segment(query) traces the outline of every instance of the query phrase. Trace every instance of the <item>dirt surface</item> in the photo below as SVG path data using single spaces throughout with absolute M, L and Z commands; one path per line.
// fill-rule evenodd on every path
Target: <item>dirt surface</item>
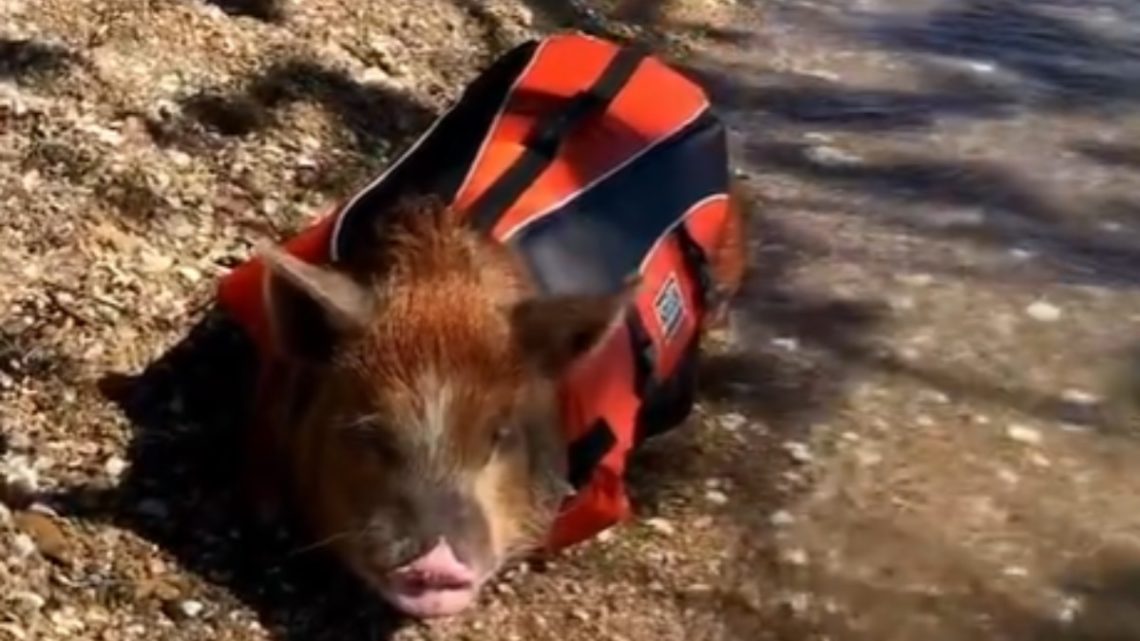
M 1122 641 L 1140 638 L 1140 294 L 1140 12 L 1130 0 L 695 0 L 610 6 L 532 1 L 0 0 L 0 639 L 216 639 L 725 640 Z M 563 556 L 513 570 L 470 616 L 433 627 L 397 623 L 338 571 L 283 532 L 263 532 L 245 522 L 229 476 L 249 347 L 207 310 L 215 280 L 263 238 L 280 238 L 391 159 L 494 55 L 534 33 L 578 25 L 652 43 L 703 80 L 733 130 L 734 156 L 757 205 L 754 269 L 730 331 L 711 344 L 699 410 L 689 426 L 650 445 L 633 472 L 639 519 Z

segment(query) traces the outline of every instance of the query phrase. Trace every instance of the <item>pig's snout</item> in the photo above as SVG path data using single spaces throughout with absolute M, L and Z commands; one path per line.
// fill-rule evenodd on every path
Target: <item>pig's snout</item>
M 463 611 L 475 601 L 479 587 L 477 574 L 472 568 L 458 559 L 452 547 L 442 538 L 438 544 L 422 556 L 391 572 L 387 578 L 386 595 L 394 606 L 406 614 L 421 618 L 429 618 L 451 616 Z
M 469 586 L 476 581 L 475 573 L 465 564 L 457 559 L 452 547 L 442 538 L 435 547 L 420 557 L 395 570 L 392 577 L 403 584 L 456 588 Z

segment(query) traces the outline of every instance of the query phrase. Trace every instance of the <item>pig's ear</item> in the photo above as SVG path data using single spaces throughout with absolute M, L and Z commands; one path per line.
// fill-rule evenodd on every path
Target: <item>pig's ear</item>
M 287 355 L 307 360 L 320 360 L 326 357 L 335 343 L 345 338 L 357 335 L 365 330 L 374 307 L 374 298 L 369 290 L 344 273 L 309 264 L 274 246 L 262 244 L 257 251 L 267 269 L 264 294 L 274 340 L 277 348 Z
M 524 353 L 545 375 L 556 376 L 575 360 L 593 349 L 621 320 L 627 307 L 634 297 L 641 279 L 634 277 L 627 280 L 623 289 L 616 293 L 605 295 L 573 295 L 535 298 L 515 305 L 511 311 L 512 330 Z

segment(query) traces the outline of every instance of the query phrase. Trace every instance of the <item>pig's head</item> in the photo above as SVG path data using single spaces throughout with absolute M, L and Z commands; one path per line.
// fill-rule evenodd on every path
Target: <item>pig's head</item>
M 314 537 L 329 547 L 397 609 L 418 618 L 453 615 L 473 603 L 482 585 L 507 561 L 541 544 L 565 494 L 565 456 L 556 386 L 565 369 L 605 337 L 630 297 L 630 288 L 611 296 L 538 297 L 519 261 L 508 249 L 459 224 L 451 210 L 429 199 L 406 203 L 388 218 L 371 254 L 334 267 L 314 267 L 270 247 L 262 251 L 268 270 L 265 292 L 275 343 L 293 384 L 281 394 L 293 490 Z

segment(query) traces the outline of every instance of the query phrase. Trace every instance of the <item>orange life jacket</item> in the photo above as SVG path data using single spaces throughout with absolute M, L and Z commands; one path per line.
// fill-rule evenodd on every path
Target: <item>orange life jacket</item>
M 729 213 L 727 144 L 724 129 L 702 89 L 656 57 L 597 38 L 576 33 L 555 35 L 520 45 L 499 58 L 467 87 L 460 99 L 379 177 L 283 246 L 294 255 L 312 263 L 336 261 L 369 235 L 361 232 L 401 193 L 437 193 L 463 213 L 471 224 L 518 250 L 547 294 L 614 292 L 630 273 L 641 272 L 643 286 L 626 315 L 625 331 L 613 332 L 605 344 L 574 364 L 561 382 L 561 406 L 569 449 L 570 482 L 578 490 L 566 503 L 549 536 L 549 548 L 556 549 L 580 542 L 630 516 L 624 482 L 627 460 L 641 440 L 682 423 L 691 411 L 698 338 L 713 287 L 706 259 L 726 231 Z M 219 302 L 265 351 L 269 349 L 262 297 L 263 265 L 254 257 L 232 271 L 220 283 Z

